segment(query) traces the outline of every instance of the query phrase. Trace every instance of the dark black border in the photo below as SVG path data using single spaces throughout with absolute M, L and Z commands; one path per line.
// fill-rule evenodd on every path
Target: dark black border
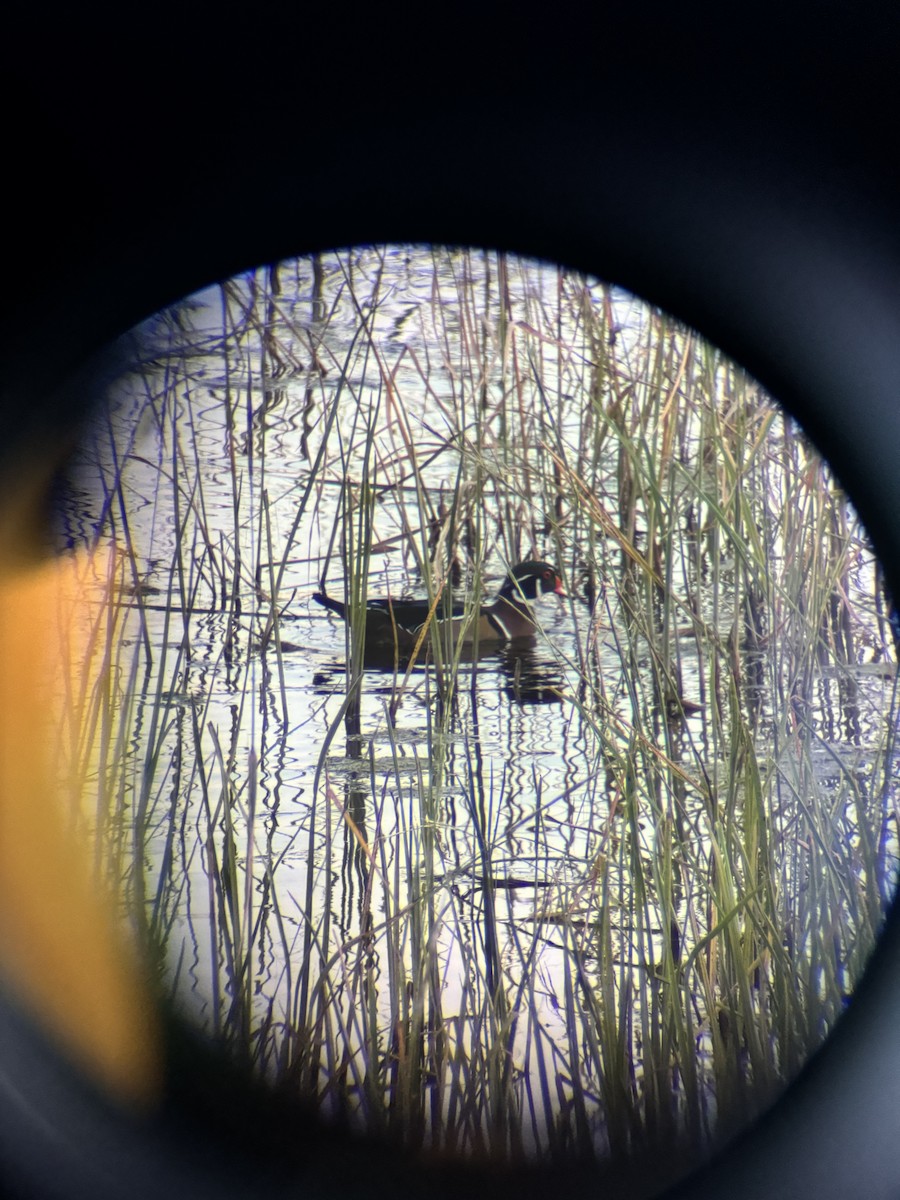
M 895 151 L 900 70 L 898 14 L 888 6 L 829 2 L 707 6 L 683 4 L 458 4 L 398 11 L 362 4 L 323 12 L 258 3 L 240 11 L 155 4 L 136 14 L 71 7 L 6 13 L 1 49 L 5 292 L 0 300 L 1 498 L 24 454 L 62 440 L 89 394 L 78 370 L 95 349 L 165 303 L 246 267 L 315 249 L 395 240 L 490 245 L 553 259 L 621 283 L 694 325 L 746 367 L 799 418 L 832 463 L 871 532 L 894 593 L 900 595 L 900 402 L 900 198 Z M 416 1167 L 393 1154 L 312 1129 L 290 1157 L 266 1150 L 291 1114 L 248 1090 L 179 1030 L 171 1032 L 170 1100 L 152 1128 L 133 1123 L 90 1091 L 7 1000 L 0 1000 L 0 1181 L 22 1196 L 377 1195 L 423 1196 L 489 1187 L 495 1193 L 544 1196 L 550 1188 L 600 1191 L 599 1176 L 578 1169 L 513 1178 Z M 900 928 L 893 912 L 873 964 L 835 1035 L 770 1115 L 679 1196 L 896 1196 L 900 1191 Z M 608 1179 L 606 1193 L 624 1194 L 624 1182 Z

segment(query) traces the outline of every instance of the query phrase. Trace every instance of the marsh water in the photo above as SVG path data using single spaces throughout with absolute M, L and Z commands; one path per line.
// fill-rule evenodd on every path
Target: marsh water
M 396 247 L 308 258 L 241 276 L 157 315 L 122 342 L 125 363 L 71 473 L 60 517 L 68 539 L 116 548 L 110 575 L 91 618 L 110 621 L 116 742 L 97 770 L 105 807 L 97 832 L 130 914 L 155 954 L 162 988 L 181 1011 L 266 1078 L 296 1087 L 328 1114 L 419 1147 L 542 1157 L 563 1153 L 631 1154 L 677 1143 L 697 1158 L 765 1107 L 833 1027 L 865 965 L 893 891 L 897 856 L 896 658 L 877 563 L 848 501 L 801 433 L 751 379 L 692 333 L 617 290 L 569 271 L 478 252 Z M 461 654 L 429 634 L 415 663 L 367 670 L 351 627 L 311 601 L 319 589 L 360 606 L 367 596 L 490 599 L 514 563 L 535 556 L 559 567 L 568 595 L 539 598 L 534 639 Z

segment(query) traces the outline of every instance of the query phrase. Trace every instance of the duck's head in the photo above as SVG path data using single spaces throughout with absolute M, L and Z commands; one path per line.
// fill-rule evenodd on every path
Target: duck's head
M 527 600 L 535 600 L 540 593 L 553 592 L 562 597 L 566 596 L 560 574 L 554 566 L 544 561 L 536 560 L 529 560 L 518 565 L 513 569 L 504 584 L 500 594 L 507 599 L 519 598 L 523 597 Z

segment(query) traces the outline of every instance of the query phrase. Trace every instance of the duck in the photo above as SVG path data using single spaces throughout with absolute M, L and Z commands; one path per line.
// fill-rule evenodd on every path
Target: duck
M 530 603 L 542 594 L 552 592 L 562 598 L 566 597 L 562 579 L 556 567 L 542 560 L 528 560 L 517 565 L 509 573 L 492 602 L 481 606 L 477 619 L 465 623 L 465 605 L 461 602 L 454 603 L 450 616 L 443 614 L 440 601 L 433 621 L 440 632 L 449 624 L 456 627 L 452 635 L 456 641 L 461 637 L 464 645 L 477 641 L 479 646 L 491 646 L 534 636 L 536 627 Z M 430 609 L 428 600 L 396 600 L 388 599 L 368 599 L 366 607 L 366 639 L 367 655 L 395 653 L 402 659 L 413 653 Z M 347 605 L 323 592 L 315 592 L 312 599 L 346 621 Z

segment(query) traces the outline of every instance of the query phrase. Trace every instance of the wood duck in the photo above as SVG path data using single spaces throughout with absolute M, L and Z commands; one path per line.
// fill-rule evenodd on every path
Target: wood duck
M 465 623 L 465 605 L 461 602 L 454 603 L 451 616 L 446 616 L 439 604 L 434 620 L 440 630 L 449 622 L 460 631 L 453 633 L 454 639 L 462 635 L 465 645 L 478 640 L 479 645 L 495 644 L 535 636 L 535 623 L 530 604 L 540 594 L 550 592 L 566 597 L 558 570 L 547 562 L 530 560 L 516 566 L 507 577 L 493 602 L 482 606 L 476 620 Z M 369 599 L 366 608 L 366 646 L 369 653 L 396 651 L 400 659 L 412 653 L 430 608 L 428 600 L 396 601 L 389 599 Z M 312 599 L 346 620 L 346 604 L 323 593 L 315 593 Z

